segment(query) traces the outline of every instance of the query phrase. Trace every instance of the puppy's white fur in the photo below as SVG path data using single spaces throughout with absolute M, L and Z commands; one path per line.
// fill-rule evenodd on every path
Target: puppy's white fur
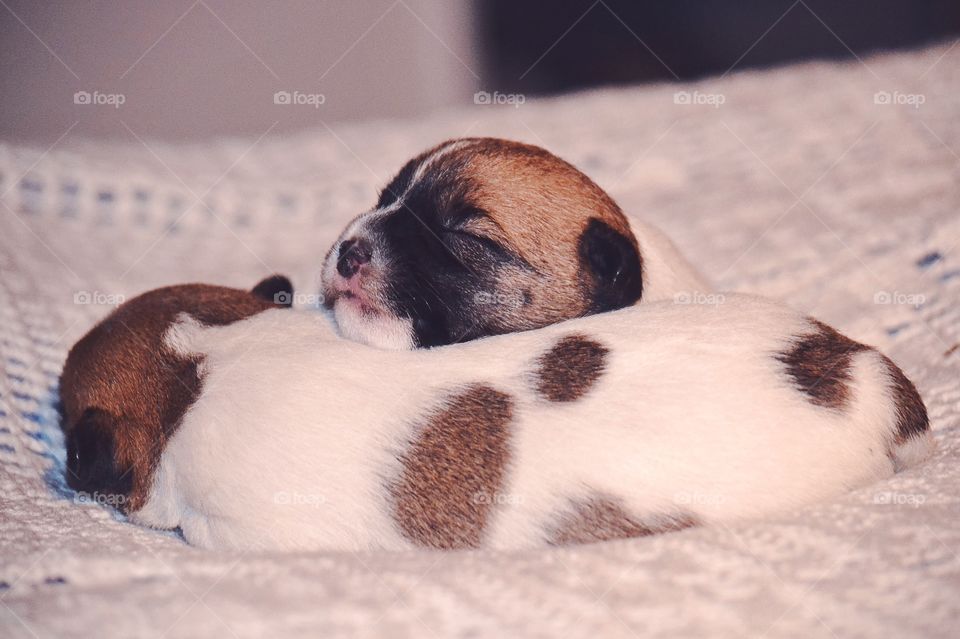
M 706 294 L 714 290 L 712 285 L 683 255 L 672 241 L 657 227 L 627 215 L 632 231 L 637 239 L 643 262 L 642 268 L 644 285 L 642 302 L 652 302 L 664 300 L 673 300 L 680 295 L 692 296 L 697 293 Z
M 798 337 L 816 330 L 807 318 L 780 304 L 749 296 L 728 295 L 720 306 L 655 303 L 573 320 L 542 329 L 427 350 L 384 352 L 338 338 L 329 317 L 274 309 L 226 327 L 203 327 L 187 317 L 168 332 L 167 344 L 184 355 L 204 357 L 203 391 L 164 450 L 150 498 L 132 519 L 148 526 L 182 529 L 188 542 L 205 548 L 332 549 L 405 549 L 413 546 L 394 521 L 388 484 L 401 473 L 401 460 L 428 414 L 467 384 L 483 383 L 510 395 L 515 405 L 509 428 L 510 462 L 481 545 L 502 550 L 547 544 L 548 529 L 571 503 L 597 493 L 617 498 L 627 512 L 642 520 L 681 512 L 706 525 L 768 515 L 827 498 L 887 476 L 927 455 L 932 447 L 929 430 L 898 447 L 893 444 L 897 421 L 889 372 L 880 355 L 870 349 L 852 354 L 849 403 L 842 411 L 816 406 L 790 379 L 777 357 Z M 609 348 L 605 370 L 582 399 L 553 404 L 538 394 L 532 381 L 538 359 L 563 337 L 580 334 Z

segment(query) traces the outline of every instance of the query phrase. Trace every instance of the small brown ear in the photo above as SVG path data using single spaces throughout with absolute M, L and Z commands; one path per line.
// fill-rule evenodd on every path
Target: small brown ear
M 288 308 L 292 306 L 293 298 L 293 286 L 289 279 L 282 275 L 276 274 L 262 280 L 251 289 L 252 294 L 264 300 L 275 304 L 282 307 Z
M 579 253 L 581 268 L 591 290 L 591 300 L 590 311 L 596 313 L 613 310 L 632 305 L 641 299 L 643 290 L 642 271 L 642 259 L 634 243 L 627 237 L 620 233 L 598 218 L 591 218 L 579 239 Z

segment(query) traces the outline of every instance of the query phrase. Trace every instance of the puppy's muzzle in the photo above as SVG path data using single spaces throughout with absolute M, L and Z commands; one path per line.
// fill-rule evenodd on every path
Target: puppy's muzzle
M 364 264 L 369 263 L 372 257 L 372 248 L 370 244 L 366 239 L 361 238 L 359 239 L 349 239 L 342 242 L 339 246 L 337 264 L 337 272 L 343 277 L 349 279 L 359 272 L 361 268 Z

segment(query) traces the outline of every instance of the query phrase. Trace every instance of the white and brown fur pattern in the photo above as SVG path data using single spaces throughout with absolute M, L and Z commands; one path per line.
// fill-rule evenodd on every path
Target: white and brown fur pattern
M 836 496 L 923 459 L 933 447 L 925 409 L 914 387 L 888 358 L 783 305 L 751 296 L 727 295 L 719 306 L 652 303 L 563 322 L 547 328 L 434 349 L 385 352 L 340 339 L 326 316 L 271 309 L 226 326 L 205 326 L 186 315 L 165 334 L 168 351 L 198 364 L 201 392 L 162 449 L 144 506 L 130 513 L 135 522 L 159 528 L 181 528 L 188 542 L 204 548 L 318 549 L 523 548 L 627 537 L 770 515 Z
M 706 292 L 709 287 L 664 235 L 650 225 L 629 222 L 616 203 L 601 188 L 573 166 L 539 147 L 489 137 L 449 140 L 409 161 L 382 192 L 376 206 L 350 223 L 327 254 L 320 279 L 326 307 L 332 309 L 341 332 L 346 338 L 385 348 L 404 349 L 442 345 L 493 335 L 541 327 L 563 320 L 629 306 L 637 302 L 671 298 L 678 293 Z

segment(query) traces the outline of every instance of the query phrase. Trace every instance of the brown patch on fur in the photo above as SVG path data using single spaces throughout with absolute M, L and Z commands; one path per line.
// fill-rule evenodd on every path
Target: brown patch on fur
M 472 229 L 520 255 L 531 268 L 501 274 L 502 289 L 514 291 L 531 288 L 537 292 L 532 304 L 523 307 L 523 327 L 538 327 L 593 312 L 593 284 L 585 273 L 577 242 L 591 224 L 602 223 L 623 237 L 624 243 L 636 252 L 635 272 L 640 273 L 639 246 L 627 219 L 615 201 L 592 180 L 572 165 L 542 148 L 513 141 L 491 138 L 467 138 L 464 146 L 440 156 L 429 171 L 456 174 L 458 183 L 466 185 L 465 192 L 457 194 L 466 204 L 487 214 L 470 222 Z M 580 283 L 580 287 L 556 286 L 558 282 Z M 434 149 L 420 157 L 429 157 Z
M 816 328 L 815 332 L 797 337 L 791 349 L 777 355 L 777 359 L 786 365 L 788 375 L 792 378 L 799 390 L 807 394 L 811 402 L 818 406 L 835 409 L 841 409 L 845 407 L 849 399 L 850 368 L 853 355 L 870 348 L 846 337 L 831 327 L 816 320 L 810 319 L 811 324 Z
M 555 402 L 571 402 L 583 397 L 590 389 L 604 371 L 608 349 L 599 343 L 579 333 L 562 338 L 546 353 L 537 360 L 538 370 L 535 372 L 537 391 L 548 400 Z
M 474 548 L 480 545 L 483 533 L 494 505 L 489 496 L 498 494 L 509 458 L 509 425 L 513 412 L 513 403 L 510 396 L 484 385 L 474 385 L 448 399 L 441 408 L 428 416 L 426 423 L 416 434 L 416 439 L 401 458 L 403 468 L 397 480 L 388 487 L 393 502 L 394 518 L 404 537 L 419 546 L 441 549 Z
M 913 383 L 909 380 L 898 366 L 885 356 L 880 355 L 887 368 L 891 381 L 891 392 L 897 419 L 897 427 L 894 441 L 895 445 L 902 445 L 910 439 L 929 430 L 929 423 L 927 411 L 920 395 Z
M 653 522 L 640 521 L 625 511 L 617 501 L 608 497 L 598 496 L 582 502 L 573 502 L 571 510 L 563 513 L 558 517 L 558 525 L 548 534 L 548 543 L 552 545 L 563 545 L 588 543 L 645 536 L 676 531 L 695 526 L 699 523 L 691 516 L 683 514 L 656 517 Z
M 247 291 L 203 284 L 188 284 L 157 289 L 143 294 L 123 304 L 85 335 L 70 351 L 60 381 L 60 395 L 63 414 L 62 427 L 68 442 L 68 484 L 79 491 L 107 492 L 121 485 L 125 499 L 119 500 L 125 513 L 135 511 L 143 506 L 151 488 L 153 475 L 166 442 L 175 431 L 184 413 L 200 392 L 201 380 L 197 372 L 197 362 L 174 354 L 163 345 L 163 336 L 179 313 L 187 312 L 203 324 L 214 325 L 228 324 L 277 306 Z

